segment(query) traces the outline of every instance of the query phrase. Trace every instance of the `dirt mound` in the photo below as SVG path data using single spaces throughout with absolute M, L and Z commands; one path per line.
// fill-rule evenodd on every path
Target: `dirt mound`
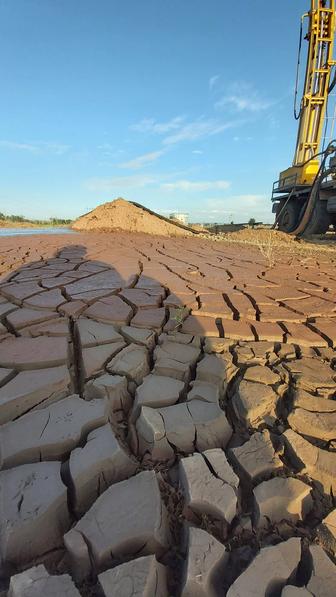
M 225 233 L 225 237 L 229 240 L 251 244 L 266 243 L 270 242 L 270 238 L 275 245 L 282 244 L 297 244 L 297 240 L 294 237 L 282 232 L 268 228 L 254 228 L 246 228 L 235 232 Z
M 233 232 L 213 234 L 200 234 L 201 237 L 223 242 L 229 244 L 248 245 L 256 247 L 261 250 L 263 255 L 274 256 L 284 252 L 288 254 L 305 257 L 310 256 L 324 255 L 327 253 L 335 253 L 335 233 L 331 233 L 324 235 L 315 235 L 308 238 L 298 238 L 277 230 L 269 228 L 246 228 L 241 230 Z
M 173 236 L 189 236 L 196 233 L 194 231 L 185 226 L 174 223 L 167 219 L 147 209 L 140 205 L 129 202 L 121 198 L 115 200 L 99 206 L 89 213 L 82 216 L 76 220 L 72 226 L 73 229 L 87 231 L 115 231 L 119 230 L 131 232 L 141 232 L 154 235 Z

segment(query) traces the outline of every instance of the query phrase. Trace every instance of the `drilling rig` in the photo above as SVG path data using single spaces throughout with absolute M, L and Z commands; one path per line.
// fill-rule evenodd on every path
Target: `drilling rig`
M 336 0 L 311 0 L 310 11 L 302 16 L 301 23 L 296 82 L 294 114 L 299 124 L 293 165 L 280 173 L 279 179 L 273 185 L 272 197 L 275 222 L 274 226 L 283 231 L 298 236 L 307 236 L 313 234 L 324 234 L 332 224 L 336 226 L 336 139 L 333 139 L 336 110 L 336 102 L 331 102 L 334 96 L 333 91 L 336 85 L 336 62 L 334 58 L 334 48 L 336 17 L 335 12 Z M 296 105 L 297 101 L 300 66 L 303 37 L 308 41 L 307 60 L 302 98 L 298 110 Z M 330 111 L 332 103 L 334 103 L 332 115 Z

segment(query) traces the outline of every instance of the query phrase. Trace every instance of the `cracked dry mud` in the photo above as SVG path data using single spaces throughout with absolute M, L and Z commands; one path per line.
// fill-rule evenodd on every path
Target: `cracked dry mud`
M 256 250 L 198 239 L 171 239 L 138 235 L 94 233 L 63 237 L 32 237 L 0 240 L 0 525 L 1 595 L 12 597 L 93 597 L 191 597 L 336 596 L 336 400 L 336 277 L 333 259 L 300 258 L 284 253 L 270 269 Z

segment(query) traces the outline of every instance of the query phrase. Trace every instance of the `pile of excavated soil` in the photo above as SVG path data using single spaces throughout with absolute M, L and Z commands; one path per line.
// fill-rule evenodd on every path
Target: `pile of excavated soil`
M 279 255 L 278 251 L 297 256 L 302 255 L 304 256 L 331 253 L 335 253 L 336 249 L 336 238 L 334 232 L 327 235 L 316 235 L 306 238 L 298 238 L 277 230 L 266 228 L 246 228 L 238 231 L 216 234 L 201 234 L 201 238 L 208 238 L 217 242 L 224 242 L 230 244 L 239 244 L 243 246 L 253 246 L 259 248 L 263 254 L 266 252 L 269 254 Z
M 191 229 L 172 222 L 165 218 L 139 205 L 131 203 L 121 198 L 115 200 L 99 206 L 92 211 L 82 216 L 76 220 L 72 226 L 72 229 L 86 231 L 104 231 L 109 232 L 116 231 L 139 232 L 155 235 L 170 236 L 189 236 L 195 233 Z
M 270 238 L 275 245 L 281 244 L 290 244 L 297 243 L 295 237 L 280 231 L 274 230 L 267 228 L 261 229 L 246 228 L 241 230 L 233 232 L 223 234 L 227 240 L 241 242 L 251 244 L 266 243 L 270 242 Z

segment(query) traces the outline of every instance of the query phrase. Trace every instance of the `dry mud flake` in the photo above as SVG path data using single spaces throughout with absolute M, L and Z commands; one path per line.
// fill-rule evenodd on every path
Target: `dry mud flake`
M 71 383 L 69 372 L 66 366 L 36 370 L 24 371 L 19 373 L 5 385 L 0 388 L 0 423 L 3 424 L 19 417 L 25 413 L 36 408 L 44 407 L 51 403 L 61 399 L 70 393 Z
M 167 341 L 162 344 L 157 346 L 154 352 L 154 360 L 158 361 L 163 358 L 167 358 L 172 359 L 176 361 L 190 365 L 195 364 L 200 355 L 200 349 L 194 346 L 188 345 L 182 345 L 176 342 L 171 342 Z
M 336 402 L 331 400 L 327 402 L 335 402 L 335 412 L 312 412 L 299 408 L 295 408 L 293 412 L 288 417 L 288 423 L 293 430 L 301 434 L 325 441 L 328 441 L 336 439 Z
M 86 317 L 108 324 L 114 325 L 116 329 L 118 329 L 123 326 L 128 325 L 133 314 L 132 308 L 117 296 L 113 296 L 101 300 L 88 307 L 83 313 Z
M 66 293 L 73 298 L 77 295 L 86 292 L 99 290 L 100 291 L 107 289 L 112 291 L 121 289 L 125 283 L 120 275 L 117 271 L 111 269 L 107 271 L 99 273 L 93 275 L 74 282 L 71 284 L 66 286 Z
M 240 341 L 234 348 L 234 352 L 236 359 L 236 364 L 240 367 L 270 364 L 276 356 L 274 352 L 274 342 L 244 342 Z M 294 354 L 294 359 L 296 356 L 295 351 L 291 350 Z
M 302 472 L 307 474 L 320 485 L 326 494 L 335 493 L 336 489 L 336 478 L 335 474 L 336 466 L 336 453 L 322 449 L 314 445 L 289 428 L 284 434 L 285 448 L 285 452 L 293 466 Z
M 93 400 L 88 402 L 75 395 L 66 398 L 48 407 L 28 413 L 16 421 L 8 423 L 0 427 L 0 448 L 1 468 L 8 468 L 31 462 L 38 462 L 42 460 L 63 460 L 80 442 L 84 441 L 90 431 L 108 422 L 109 416 L 108 402 L 104 400 Z
M 273 447 L 270 434 L 266 429 L 262 432 L 257 432 L 252 435 L 250 439 L 241 446 L 230 450 L 231 456 L 241 472 L 250 482 L 267 477 L 283 468 L 283 464 Z
M 131 288 L 132 289 L 126 289 L 120 293 L 121 297 L 126 300 L 126 302 L 130 303 L 133 308 L 138 309 L 142 309 L 157 308 L 161 306 L 161 296 L 155 292 L 154 293 L 149 290 L 143 290 Z
M 216 597 L 220 594 L 220 580 L 229 558 L 229 553 L 225 551 L 225 547 L 213 537 L 203 530 L 193 527 L 189 527 L 186 532 L 187 538 L 187 553 L 184 566 L 181 597 Z
M 300 390 L 293 391 L 293 408 L 300 408 L 313 413 L 332 413 L 336 412 L 336 404 L 335 400 L 331 399 L 327 399 L 323 397 L 317 395 L 313 395 L 307 391 L 299 389 Z
M 203 359 L 198 363 L 196 371 L 196 381 L 200 381 L 207 382 L 211 383 L 217 386 L 219 391 L 220 396 L 223 397 L 225 393 L 227 384 L 227 362 L 225 358 L 220 355 L 205 355 Z
M 6 382 L 10 380 L 10 378 L 14 376 L 14 372 L 15 373 L 13 369 L 0 368 L 0 386 L 3 386 Z
M 283 478 L 279 476 L 258 485 L 253 491 L 255 503 L 255 519 L 256 525 L 260 527 L 267 526 L 268 523 L 273 524 L 285 520 L 295 523 L 300 520 L 303 520 L 313 507 L 313 501 L 311 495 L 311 487 L 297 479 L 289 477 Z
M 28 326 L 33 326 L 49 320 L 54 320 L 58 316 L 56 313 L 48 311 L 31 309 L 29 308 L 21 308 L 6 316 L 7 321 L 17 332 Z M 24 330 L 20 332 L 22 334 Z
M 243 379 L 240 383 L 233 396 L 232 400 L 232 404 L 236 415 L 240 421 L 250 427 L 255 428 L 264 423 L 274 423 L 276 419 L 276 408 L 278 397 L 272 387 L 257 383 L 247 381 Z
M 78 517 L 82 516 L 92 505 L 99 496 L 102 493 L 112 484 L 126 479 L 134 474 L 138 467 L 138 463 L 136 459 L 128 454 L 124 448 L 120 445 L 109 423 L 93 431 L 88 435 L 86 444 L 81 448 L 77 448 L 71 452 L 69 463 L 69 471 L 72 487 L 72 500 L 74 509 Z
M 14 299 L 14 301 L 19 303 L 23 300 L 34 295 L 39 294 L 43 291 L 37 282 L 22 282 L 19 284 L 8 284 L 7 286 L 3 286 L 1 290 L 2 295 L 10 300 Z
M 49 574 L 43 565 L 28 569 L 21 573 L 11 577 L 9 589 L 8 593 L 8 597 L 36 597 L 40 596 L 49 597 L 81 597 L 71 578 L 68 574 L 53 576 Z
M 310 591 L 303 587 L 298 587 L 290 585 L 288 585 L 282 590 L 281 595 L 281 597 L 314 597 Z
M 106 373 L 86 383 L 84 390 L 84 399 L 89 400 L 103 398 L 108 400 L 110 412 L 115 413 L 119 411 L 126 413 L 129 411 L 132 403 L 132 398 L 128 391 L 128 384 L 126 376 L 113 375 Z
M 69 321 L 63 317 L 59 317 L 34 325 L 30 325 L 21 329 L 20 330 L 20 335 L 23 336 L 35 338 L 39 336 L 57 337 L 61 336 L 67 338 L 70 342 L 70 336 Z
M 216 319 L 211 317 L 200 317 L 196 315 L 189 315 L 184 321 L 182 325 L 181 331 L 184 333 L 203 337 L 210 336 L 216 336 L 219 338 L 220 333 L 218 328 L 216 324 Z
M 2 511 L 0 542 L 0 553 L 3 566 L 10 571 L 13 566 L 17 570 L 54 549 L 62 547 L 63 539 L 63 533 L 67 531 L 71 521 L 67 503 L 67 490 L 61 479 L 60 471 L 61 467 L 60 462 L 41 462 L 33 464 L 27 464 L 5 471 L 0 472 L 0 495 Z
M 123 340 L 97 346 L 92 346 L 81 350 L 81 376 L 84 381 L 86 381 L 95 375 L 104 372 L 105 367 L 107 362 L 121 351 L 126 346 L 125 342 Z
M 319 528 L 319 535 L 324 546 L 326 547 L 327 551 L 335 556 L 336 554 L 336 511 L 334 508 L 322 522 Z
M 266 385 L 273 385 L 279 383 L 280 381 L 279 375 L 273 372 L 270 368 L 264 366 L 260 366 L 256 366 L 248 367 L 243 376 L 243 379 L 247 381 L 260 383 Z
M 154 409 L 146 406 L 142 407 L 139 417 L 136 422 L 135 426 L 138 440 L 137 445 L 138 454 L 143 457 L 147 452 L 156 461 L 169 460 L 175 457 L 175 452 L 186 453 L 193 453 L 196 447 L 200 452 L 212 448 L 224 448 L 232 436 L 232 429 L 224 413 L 218 404 L 212 404 L 196 400 L 192 400 L 186 403 L 181 403 L 165 408 Z
M 105 597 L 129 597 L 133 596 L 146 597 L 168 597 L 167 578 L 166 568 L 156 560 L 155 555 L 141 557 L 99 574 L 98 578 Z
M 164 377 L 170 377 L 182 381 L 186 384 L 190 382 L 191 376 L 191 372 L 189 363 L 182 363 L 171 358 L 167 357 L 163 357 L 156 360 L 152 374 Z
M 162 502 L 157 479 L 154 471 L 145 471 L 129 479 L 113 485 L 102 494 L 87 513 L 80 520 L 64 537 L 64 543 L 71 557 L 74 575 L 79 579 L 89 576 L 92 570 L 92 563 L 97 571 L 107 567 L 115 557 L 138 555 L 163 555 L 168 548 L 169 542 L 169 534 L 166 510 Z
M 82 347 L 86 348 L 94 346 L 98 346 L 104 344 L 110 344 L 114 342 L 118 342 L 123 341 L 123 337 L 117 332 L 113 326 L 88 319 L 81 318 L 77 320 L 76 327 L 76 331 L 78 339 Z
M 136 344 L 130 344 L 118 353 L 107 365 L 107 370 L 111 373 L 117 375 L 123 375 L 138 385 L 142 383 L 145 376 L 146 376 L 150 373 L 149 362 L 149 357 L 147 349 L 143 346 L 140 346 Z
M 293 382 L 296 387 L 327 397 L 331 397 L 336 392 L 336 373 L 326 364 L 317 359 L 305 358 L 302 359 L 284 363 L 284 366 L 288 371 Z
M 190 383 L 191 389 L 187 395 L 187 401 L 198 400 L 218 404 L 220 398 L 220 394 L 218 386 L 211 383 L 195 380 Z
M 126 340 L 131 343 L 134 343 L 146 346 L 151 351 L 155 346 L 155 334 L 152 330 L 132 327 L 133 326 L 123 326 L 120 331 Z
M 319 545 L 311 545 L 309 549 L 312 560 L 312 573 L 309 581 L 307 584 L 307 588 L 313 595 L 317 595 L 320 597 L 330 597 L 335 592 L 336 582 L 336 566 Z
M 187 458 L 182 458 L 179 463 L 179 475 L 181 488 L 185 498 L 185 508 L 200 517 L 205 514 L 209 515 L 213 518 L 224 522 L 230 524 L 237 513 L 237 489 L 239 481 L 227 462 L 224 452 L 219 450 L 210 450 L 199 454 L 195 454 Z M 210 468 L 212 452 L 216 452 L 215 456 L 218 467 L 225 474 L 220 477 L 213 473 Z
M 139 309 L 137 313 L 131 321 L 131 325 L 135 327 L 147 329 L 151 329 L 158 333 L 160 333 L 165 322 L 166 317 L 166 313 L 165 308 L 157 308 L 153 309 Z
M 244 572 L 240 575 L 227 592 L 227 597 L 265 597 L 265 595 L 270 595 L 275 591 L 279 591 L 287 582 L 290 577 L 295 574 L 301 558 L 301 543 L 299 538 L 292 538 L 287 541 L 271 547 L 264 547 Z
M 66 299 L 64 298 L 60 289 L 52 289 L 54 290 L 49 290 L 42 293 L 26 299 L 23 304 L 26 306 L 35 308 L 56 310 L 59 306 L 66 302 Z
M 149 375 L 144 378 L 143 382 L 136 390 L 132 416 L 136 419 L 138 417 L 142 406 L 147 406 L 156 408 L 168 406 L 175 404 L 180 399 L 185 386 L 183 382 L 172 378 L 154 375 Z
M 68 343 L 66 339 L 61 337 L 57 338 L 40 337 L 36 338 L 28 338 L 20 337 L 6 340 L 0 344 L 0 366 L 5 367 L 14 368 L 20 370 L 39 369 L 53 367 L 65 364 L 68 359 Z

